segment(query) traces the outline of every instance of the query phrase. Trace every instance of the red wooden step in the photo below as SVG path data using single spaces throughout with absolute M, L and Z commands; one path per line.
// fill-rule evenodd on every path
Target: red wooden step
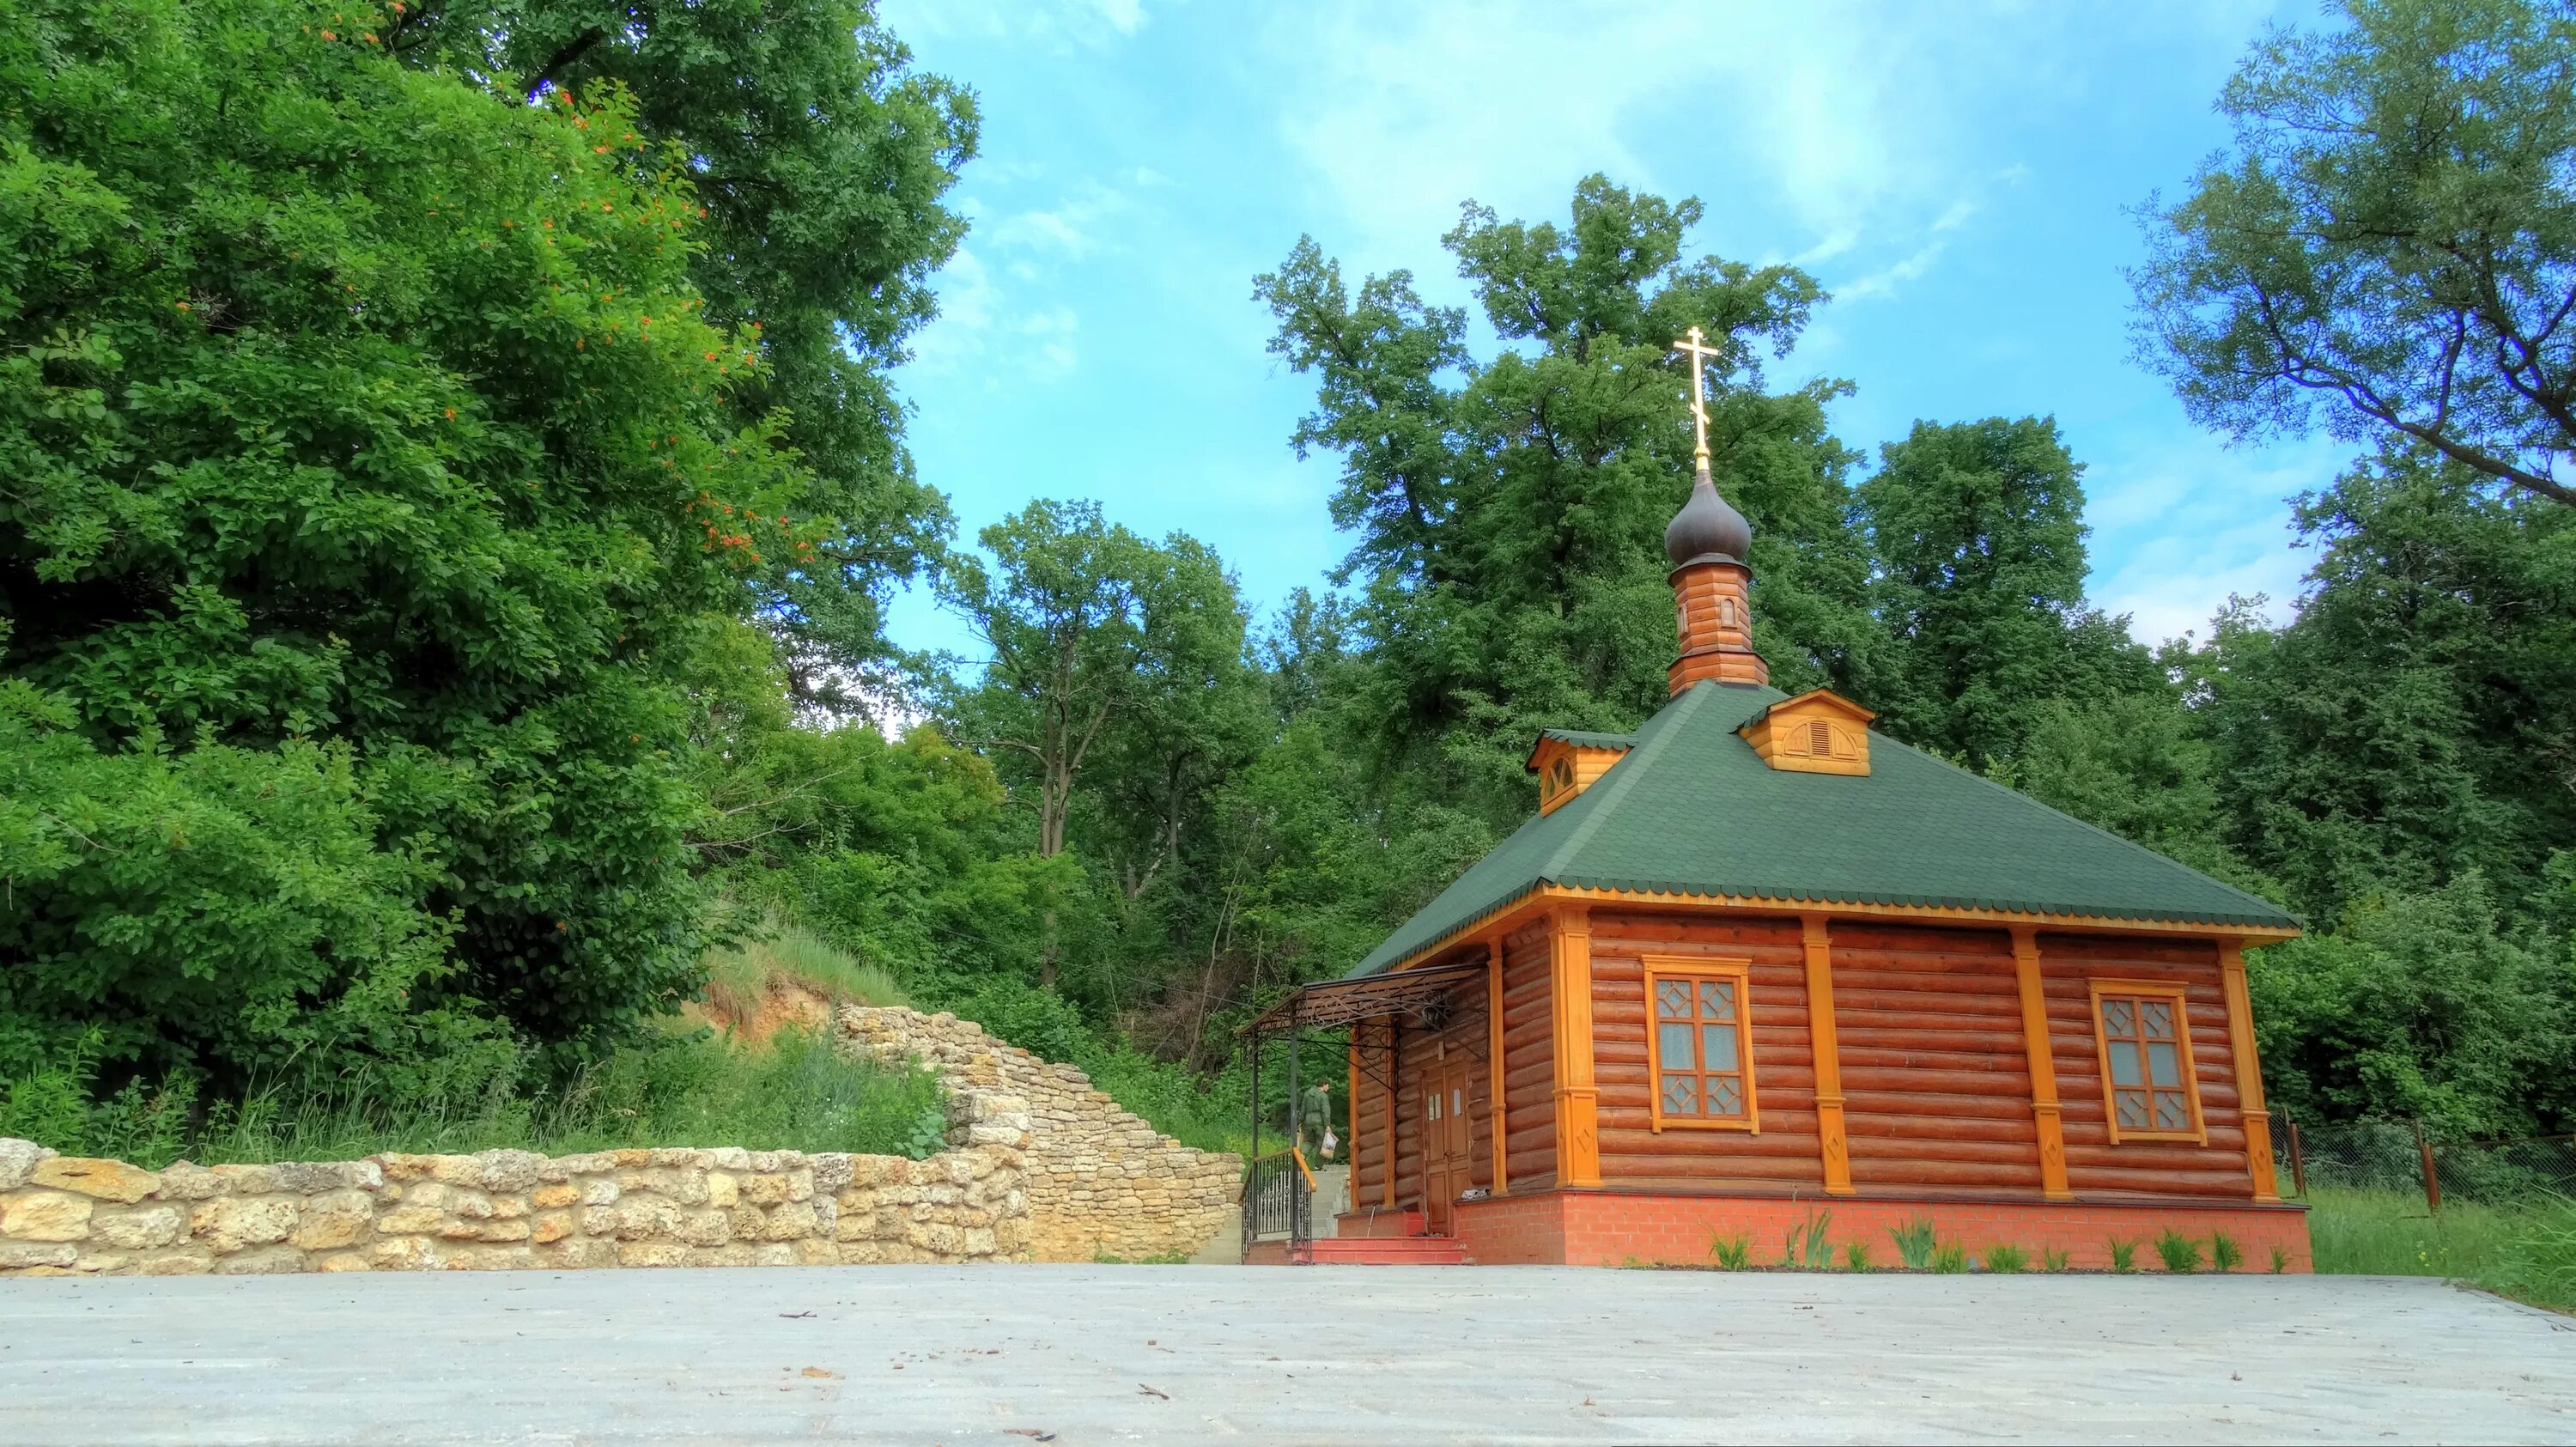
M 1301 1259 L 1313 1264 L 1410 1265 L 1462 1265 L 1467 1262 L 1462 1248 L 1454 1239 L 1435 1235 L 1397 1238 L 1329 1238 L 1309 1242 Z

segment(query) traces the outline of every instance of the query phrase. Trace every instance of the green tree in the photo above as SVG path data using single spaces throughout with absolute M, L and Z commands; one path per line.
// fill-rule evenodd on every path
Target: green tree
M 2476 870 L 2511 911 L 2533 897 L 2551 853 L 2576 836 L 2576 528 L 2558 507 L 2515 495 L 2469 468 L 2394 449 L 2299 503 L 2298 526 L 2319 554 L 2299 616 L 2275 632 L 2241 609 L 2222 616 L 2210 642 L 2178 661 L 2214 750 L 2225 840 L 2258 868 L 2281 879 L 2300 909 L 2331 920 L 2352 901 L 2387 889 L 2420 894 Z
M 1343 456 L 1333 516 L 1359 535 L 1341 576 L 1361 585 L 1352 631 L 1368 667 L 1345 672 L 1349 720 L 1388 788 L 1409 771 L 1426 807 L 1459 807 L 1499 828 L 1527 810 L 1518 762 L 1539 725 L 1629 726 L 1661 703 L 1674 644 L 1660 533 L 1687 493 L 1691 447 L 1684 372 L 1669 343 L 1695 325 L 1718 342 L 1711 438 L 1720 485 L 1754 523 L 1757 637 L 1785 684 L 1838 679 L 1868 637 L 1861 552 L 1845 523 L 1848 453 L 1826 434 L 1822 409 L 1844 386 L 1824 379 L 1778 394 L 1765 391 L 1762 360 L 1787 352 L 1823 294 L 1803 272 L 1686 256 L 1685 236 L 1702 207 L 1633 193 L 1594 175 L 1577 187 L 1570 224 L 1506 222 L 1472 203 L 1445 240 L 1504 347 L 1488 360 L 1468 354 L 1463 312 L 1424 304 L 1406 272 L 1365 280 L 1355 293 L 1309 238 L 1255 288 L 1279 322 L 1271 350 L 1317 380 L 1319 408 L 1299 425 L 1296 446 Z
M 684 836 L 703 808 L 686 772 L 688 704 L 672 681 L 672 653 L 706 615 L 748 609 L 766 568 L 811 544 L 814 480 L 770 422 L 746 427 L 733 393 L 765 372 L 753 330 L 708 323 L 688 270 L 704 239 L 688 154 L 648 143 L 613 87 L 573 104 L 514 105 L 386 54 L 387 16 L 270 0 L 38 2 L 0 10 L 0 374 L 0 669 L 22 686 L 13 726 L 44 767 L 8 834 L 0 1013 L 39 1035 L 113 1018 L 142 1062 L 248 1071 L 296 1036 L 295 1013 L 366 992 L 371 1010 L 493 1013 L 538 1042 L 582 1047 L 693 987 L 703 905 Z M 247 922 L 310 855 L 308 880 L 268 966 L 216 931 L 170 928 L 173 910 Z M 281 837 L 221 869 L 192 848 L 300 826 L 252 783 L 264 774 L 303 802 L 314 837 Z M 114 792 L 121 777 L 167 805 L 148 817 Z M 187 818 L 251 820 L 187 835 Z
M 1026 780 L 1036 820 L 1035 854 L 1044 861 L 1065 852 L 1079 784 L 1097 749 L 1117 728 L 1182 729 L 1203 694 L 1223 688 L 1241 666 L 1245 625 L 1232 582 L 1213 553 L 1182 534 L 1155 544 L 1103 519 L 1096 504 L 1040 501 L 978 535 L 994 565 L 960 557 L 944 574 L 938 591 L 990 651 L 979 680 L 952 705 L 961 733 L 973 746 L 995 752 L 1006 778 Z M 1052 906 L 1040 965 L 1042 986 L 1055 986 L 1059 951 Z
M 2205 163 L 2178 205 L 2147 204 L 2149 260 L 2132 272 L 2142 356 L 2172 379 L 2193 417 L 2242 437 L 2303 430 L 2317 401 L 2336 435 L 2364 439 L 2396 435 L 2536 497 L 2576 504 L 2557 466 L 2576 445 L 2576 357 L 2567 335 L 2576 304 L 2576 202 L 2567 179 L 2576 160 L 2576 9 L 2563 0 L 2336 0 L 2328 24 L 2310 33 L 2276 28 L 2257 43 L 2217 103 L 2234 127 L 2232 146 Z
M 1871 599 L 1892 643 L 1868 691 L 1891 731 L 1911 743 L 1964 757 L 1981 769 L 2018 755 L 2048 700 L 2086 700 L 2161 686 L 2148 653 L 2127 638 L 2125 618 L 2109 618 L 2083 601 L 2087 560 L 2080 470 L 2049 419 L 1994 419 L 1957 425 L 1917 424 L 1905 440 L 1883 446 L 1881 469 L 1858 488 L 1858 502 L 1875 564 Z
M 974 95 L 950 80 L 912 70 L 908 50 L 877 20 L 873 0 L 420 0 L 388 17 L 387 45 L 408 60 L 489 79 L 508 100 L 592 96 L 614 86 L 632 97 L 629 122 L 648 143 L 678 147 L 705 212 L 688 271 L 714 325 L 757 329 L 764 367 L 727 391 L 728 414 L 742 427 L 781 413 L 784 441 L 807 458 L 809 484 L 795 511 L 813 522 L 809 548 L 764 570 L 765 620 L 781 636 L 792 689 L 809 705 L 868 708 L 871 696 L 902 686 L 881 623 L 888 592 L 938 552 L 952 529 L 944 497 L 918 480 L 901 441 L 903 411 L 888 378 L 908 339 L 935 312 L 929 280 L 963 236 L 966 222 L 942 202 L 978 142 Z

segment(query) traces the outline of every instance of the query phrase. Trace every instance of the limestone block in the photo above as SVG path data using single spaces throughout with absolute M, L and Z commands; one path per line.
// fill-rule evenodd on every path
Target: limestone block
M 0 1204 L 0 1238 L 15 1241 L 66 1242 L 85 1240 L 96 1202 L 89 1197 L 61 1192 L 26 1190 Z
M 181 1237 L 186 1227 L 186 1213 L 178 1204 L 154 1203 L 148 1205 L 94 1212 L 91 1222 L 92 1237 L 104 1247 L 122 1250 L 142 1250 L 170 1245 Z
M 735 1176 L 719 1171 L 709 1172 L 705 1179 L 708 1206 L 720 1209 L 729 1209 L 738 1203 L 739 1197 L 739 1184 Z
M 847 1158 L 850 1172 L 848 1184 L 853 1187 L 869 1187 L 884 1183 L 888 1178 L 889 1163 L 897 1158 L 873 1155 L 852 1155 Z
M 370 1162 L 331 1162 L 279 1163 L 273 1167 L 279 1187 L 283 1191 L 305 1195 L 318 1195 L 362 1185 L 357 1167 L 367 1167 L 376 1173 L 380 1185 L 382 1173 Z
M 783 1204 L 792 1198 L 792 1182 L 785 1174 L 773 1173 L 745 1176 L 740 1183 L 740 1197 L 745 1203 L 765 1207 Z
M 473 1232 L 473 1239 L 487 1243 L 511 1243 L 527 1241 L 531 1235 L 530 1223 L 524 1218 L 511 1219 L 498 1219 L 482 1223 Z
M 766 1217 L 759 1207 L 747 1205 L 738 1205 L 728 1212 L 731 1237 L 741 1241 L 758 1241 L 765 1235 Z
M 540 1213 L 529 1221 L 529 1240 L 541 1245 L 559 1241 L 572 1234 L 574 1225 L 570 1211 L 557 1210 Z
M 429 1158 L 431 1179 L 443 1184 L 479 1190 L 483 1183 L 484 1167 L 480 1158 L 470 1155 L 440 1155 Z
M 219 1256 L 212 1269 L 216 1275 L 258 1275 L 302 1273 L 308 1269 L 308 1260 L 303 1252 L 287 1246 L 268 1246 Z
M 371 1252 L 376 1270 L 428 1270 L 441 1268 L 447 1260 L 447 1249 L 426 1238 L 418 1236 L 402 1236 L 378 1241 Z
M 746 1151 L 744 1171 L 748 1173 L 770 1173 L 784 1168 L 780 1152 L 773 1150 Z
M 685 1264 L 693 1266 L 744 1267 L 759 1264 L 755 1246 L 749 1243 L 733 1243 L 716 1246 L 697 1246 L 689 1252 Z
M 153 1193 L 159 1183 L 156 1174 L 115 1160 L 55 1155 L 35 1163 L 27 1176 L 30 1184 L 67 1191 L 109 1202 L 132 1204 Z
M 771 1241 L 788 1241 L 810 1238 L 821 1233 L 821 1223 L 810 1203 L 796 1202 L 775 1208 L 770 1212 L 762 1236 Z
M 836 1193 L 852 1183 L 852 1157 L 845 1153 L 819 1153 L 808 1157 L 813 1172 L 812 1179 L 814 1188 L 819 1192 Z
M 703 1169 L 668 1166 L 621 1169 L 616 1179 L 621 1193 L 652 1192 L 684 1205 L 704 1205 L 708 1203 L 707 1175 Z
M 662 1241 L 627 1241 L 618 1246 L 617 1264 L 626 1267 L 668 1267 L 686 1265 L 691 1247 L 676 1242 Z
M 999 1249 L 996 1234 L 992 1229 L 969 1225 L 963 1232 L 963 1250 L 969 1257 L 990 1257 Z
M 500 1245 L 469 1248 L 449 1264 L 455 1269 L 486 1271 L 531 1269 L 538 1264 L 534 1252 L 524 1245 Z
M 681 1212 L 672 1232 L 679 1240 L 694 1245 L 711 1247 L 722 1245 L 734 1236 L 733 1222 L 729 1213 L 710 1206 Z
M 212 1170 L 181 1160 L 158 1172 L 158 1193 L 162 1200 L 192 1202 L 211 1198 L 224 1193 L 227 1183 Z
M 445 1220 L 444 1214 L 435 1207 L 404 1206 L 387 1212 L 375 1219 L 375 1230 L 382 1235 L 414 1236 L 435 1232 Z
M 152 1276 L 196 1275 L 209 1273 L 214 1265 L 211 1252 L 189 1249 L 175 1249 L 143 1255 L 134 1262 L 134 1274 Z
M 402 1153 L 382 1153 L 372 1158 L 378 1165 L 384 1179 L 390 1182 L 409 1182 L 429 1179 L 440 1157 Z
M 953 1257 L 963 1253 L 964 1235 L 960 1229 L 943 1223 L 915 1223 L 904 1235 L 904 1242 L 921 1250 L 943 1257 Z
M 579 1186 L 581 1203 L 587 1206 L 598 1206 L 613 1203 L 620 1198 L 621 1192 L 617 1181 L 612 1177 L 601 1176 L 581 1181 Z
M 319 1272 L 332 1273 L 371 1270 L 371 1265 L 365 1254 L 355 1251 L 339 1251 L 324 1255 L 314 1260 L 313 1269 Z
M 551 1210 L 571 1205 L 580 1199 L 580 1187 L 568 1182 L 541 1185 L 531 1192 L 529 1199 L 533 1207 L 542 1210 Z
M 660 1147 L 647 1152 L 649 1164 L 660 1167 L 702 1172 L 712 1165 L 710 1153 L 702 1149 L 671 1147 Z
M 14 1138 L 0 1138 L 0 1191 L 14 1190 L 26 1183 L 33 1168 L 40 1162 L 53 1157 L 56 1153 L 31 1141 Z
M 71 1267 L 80 1255 L 79 1247 L 67 1242 L 19 1241 L 0 1241 L 0 1270 L 18 1271 L 34 1267 Z
M 480 1166 L 480 1186 L 489 1192 L 525 1192 L 539 1184 L 540 1171 L 547 1163 L 545 1157 L 529 1151 L 510 1149 L 495 1149 L 478 1153 L 474 1158 Z
M 274 1193 L 280 1189 L 276 1168 L 271 1165 L 243 1164 L 225 1164 L 209 1168 L 215 1176 L 221 1179 L 225 1193 L 244 1196 Z
M 813 1239 L 793 1243 L 790 1264 L 807 1265 L 836 1265 L 841 1263 L 841 1253 L 836 1243 L 826 1239 Z
M 743 1147 L 723 1147 L 711 1149 L 708 1154 L 711 1169 L 739 1173 L 749 1171 L 751 1153 Z
M 336 1249 L 355 1245 L 373 1234 L 374 1199 L 370 1193 L 355 1189 L 345 1189 L 307 1198 L 302 1204 L 297 1225 L 289 1243 L 305 1250 Z
M 646 1196 L 623 1200 L 613 1206 L 586 1210 L 583 1223 L 586 1233 L 597 1235 L 612 1235 L 623 1241 L 634 1242 L 648 1238 L 669 1236 L 676 1230 L 680 1217 L 680 1208 L 669 1200 Z M 598 1213 L 605 1213 L 605 1224 L 598 1224 Z

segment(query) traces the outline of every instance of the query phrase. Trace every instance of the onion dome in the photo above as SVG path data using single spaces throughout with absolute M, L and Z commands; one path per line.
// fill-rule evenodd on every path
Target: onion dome
M 1675 567 L 1703 559 L 1746 563 L 1751 531 L 1746 518 L 1719 496 L 1704 464 L 1698 473 L 1689 498 L 1667 527 L 1664 548 Z

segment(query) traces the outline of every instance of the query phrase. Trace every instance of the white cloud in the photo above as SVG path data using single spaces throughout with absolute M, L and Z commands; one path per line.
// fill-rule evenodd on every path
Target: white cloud
M 1007 374 L 1045 383 L 1069 376 L 1078 366 L 1079 315 L 1074 308 L 1060 304 L 1018 315 L 980 256 L 962 246 L 934 282 L 940 303 L 939 316 L 914 339 L 912 372 L 925 377 L 943 377 L 981 369 L 994 375 L 986 380 L 998 386 L 998 376 Z
M 2188 632 L 2205 638 L 2210 619 L 2232 594 L 2267 595 L 2271 617 L 2286 618 L 2292 613 L 2313 554 L 2291 548 L 2289 497 L 2325 485 L 2349 464 L 2351 449 L 2321 438 L 2264 449 L 2229 448 L 2208 433 L 2178 430 L 2153 444 L 2090 467 L 2086 479 L 2094 572 L 2089 591 L 2110 612 L 2132 614 L 2131 635 L 2150 645 Z
M 1417 265 L 1470 196 L 1509 216 L 1560 217 L 1574 181 L 1593 170 L 1664 195 L 1700 194 L 1714 231 L 1751 206 L 1763 215 L 1761 234 L 1722 241 L 1747 255 L 1792 257 L 1803 267 L 1837 259 L 1860 276 L 1830 289 L 1844 297 L 1876 295 L 1923 274 L 1941 258 L 1937 238 L 1957 232 L 1978 212 L 1981 191 L 2021 179 L 2020 164 L 1981 140 L 2007 126 L 2014 108 L 2083 89 L 2084 79 L 2058 73 L 2070 31 L 2131 23 L 2170 26 L 2172 16 L 2077 15 L 2000 0 L 1974 6 L 1861 0 L 1795 5 L 1729 5 L 1686 0 L 1441 0 L 1391 7 L 1376 0 L 1329 0 L 1275 11 L 1262 37 L 1256 92 L 1271 95 L 1282 140 L 1349 225 L 1331 249 L 1360 270 Z M 1660 174 L 1640 148 L 1678 132 L 1693 139 L 1686 164 Z M 2237 0 L 2213 0 L 2205 24 L 2242 40 Z
M 1098 50 L 1139 33 L 1149 21 L 1145 0 L 886 0 L 879 11 L 885 24 L 899 36 L 966 37 L 1032 42 L 1059 51 L 1075 48 Z
M 1082 260 L 1108 245 L 1109 225 L 1134 209 L 1134 202 L 1124 193 L 1092 181 L 1052 206 L 1015 213 L 995 224 L 989 232 L 996 245 L 1053 253 L 1069 260 Z

